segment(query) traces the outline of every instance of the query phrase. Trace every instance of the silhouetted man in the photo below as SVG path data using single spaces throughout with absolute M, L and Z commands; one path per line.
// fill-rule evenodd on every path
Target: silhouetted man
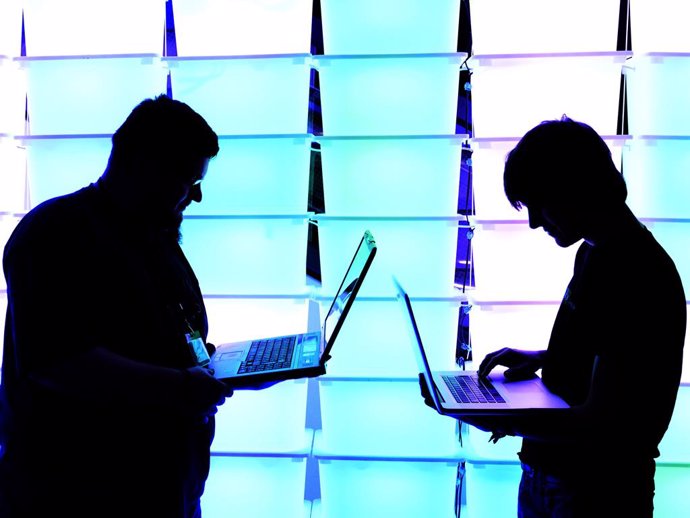
M 143 517 L 188 518 L 200 516 L 200 499 L 209 470 L 209 451 L 214 432 L 214 413 L 232 391 L 200 365 L 201 355 L 191 342 L 197 336 L 205 342 L 207 331 L 206 313 L 198 282 L 178 243 L 183 210 L 193 201 L 201 201 L 200 186 L 210 159 L 219 152 L 217 136 L 201 116 L 184 103 L 161 96 L 138 104 L 112 138 L 112 150 L 106 170 L 98 181 L 76 192 L 41 203 L 22 218 L 8 242 L 3 257 L 8 299 L 2 378 L 4 435 L 0 471 L 0 515 L 4 518 L 50 516 L 81 517 Z
M 562 248 L 580 242 L 572 277 L 560 306 L 546 351 L 524 351 L 506 348 L 488 354 L 480 364 L 479 373 L 485 376 L 496 366 L 506 366 L 505 376 L 510 379 L 530 378 L 540 369 L 545 384 L 573 407 L 533 416 L 466 418 L 462 420 L 496 436 L 515 435 L 523 438 L 519 456 L 523 469 L 518 498 L 519 518 L 595 518 L 600 517 L 651 518 L 653 511 L 655 460 L 659 455 L 658 447 L 672 416 L 680 380 L 687 311 L 684 290 L 674 262 L 626 204 L 627 189 L 605 142 L 590 126 L 565 118 L 545 122 L 530 130 L 507 156 L 504 173 L 504 185 L 507 198 L 516 209 L 527 208 L 531 229 L 543 228 Z

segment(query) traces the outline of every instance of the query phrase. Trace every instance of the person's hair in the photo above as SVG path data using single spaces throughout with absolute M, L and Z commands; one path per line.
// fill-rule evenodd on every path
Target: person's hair
M 154 98 L 144 100 L 136 106 L 112 137 L 112 148 L 107 169 L 126 169 L 130 164 L 142 159 L 156 160 L 165 166 L 174 166 L 194 164 L 204 159 L 209 159 L 217 155 L 219 150 L 218 137 L 202 116 L 197 113 L 187 104 L 164 95 L 160 95 Z
M 581 203 L 584 209 L 591 202 L 611 204 L 624 203 L 627 197 L 627 188 L 623 177 L 613 162 L 609 147 L 599 134 L 587 124 L 570 119 L 564 115 L 560 120 L 544 121 L 526 133 L 506 158 L 503 178 L 505 194 L 513 207 L 519 209 L 533 201 L 538 203 L 545 200 L 575 204 Z

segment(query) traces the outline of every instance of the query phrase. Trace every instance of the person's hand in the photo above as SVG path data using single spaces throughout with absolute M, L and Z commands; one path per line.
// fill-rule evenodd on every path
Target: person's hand
M 425 373 L 419 373 L 419 379 L 420 391 L 426 405 L 434 409 L 437 410 L 432 398 L 429 392 L 428 385 L 426 381 Z
M 213 376 L 213 372 L 209 369 L 204 367 L 195 366 L 184 370 L 185 379 L 183 384 L 182 411 L 192 415 L 206 418 L 217 413 L 217 408 L 225 402 L 226 398 L 230 397 L 233 393 L 233 389 L 217 379 Z
M 478 371 L 479 376 L 486 377 L 497 366 L 504 366 L 508 368 L 503 372 L 506 379 L 512 381 L 525 380 L 534 377 L 543 364 L 543 357 L 544 351 L 526 351 L 508 348 L 504 348 L 497 351 L 487 354 L 480 364 Z
M 235 390 L 248 390 L 252 391 L 263 390 L 271 387 L 277 384 L 282 382 L 282 380 L 275 381 L 270 381 L 260 382 L 252 385 L 232 387 L 228 385 Z

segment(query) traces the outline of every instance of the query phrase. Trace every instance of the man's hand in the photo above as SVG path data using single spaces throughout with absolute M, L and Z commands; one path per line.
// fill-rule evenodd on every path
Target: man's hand
M 543 367 L 543 362 L 545 351 L 526 351 L 508 348 L 504 348 L 497 351 L 487 354 L 481 363 L 478 370 L 479 376 L 486 377 L 497 366 L 503 366 L 508 367 L 504 373 L 505 378 L 510 381 L 516 381 L 529 379 L 536 376 L 536 371 Z

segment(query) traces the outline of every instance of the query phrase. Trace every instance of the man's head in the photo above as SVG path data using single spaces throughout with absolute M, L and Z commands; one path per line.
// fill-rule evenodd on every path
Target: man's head
M 167 227 L 180 225 L 183 210 L 193 201 L 201 201 L 201 191 L 199 183 L 206 171 L 208 161 L 219 152 L 218 137 L 203 118 L 186 104 L 162 95 L 152 99 L 146 99 L 136 106 L 112 137 L 112 148 L 107 168 L 103 176 L 107 182 L 118 185 L 117 194 L 128 197 L 128 202 L 140 205 L 140 209 L 156 223 Z
M 602 138 L 589 125 L 564 117 L 559 120 L 545 121 L 528 131 L 507 156 L 504 172 L 504 189 L 509 202 L 518 210 L 524 206 L 528 208 L 531 228 L 542 226 L 562 246 L 569 246 L 584 237 L 583 222 L 587 221 L 588 213 L 595 212 L 601 214 L 624 205 L 627 195 L 625 181 L 613 162 L 610 149 Z

